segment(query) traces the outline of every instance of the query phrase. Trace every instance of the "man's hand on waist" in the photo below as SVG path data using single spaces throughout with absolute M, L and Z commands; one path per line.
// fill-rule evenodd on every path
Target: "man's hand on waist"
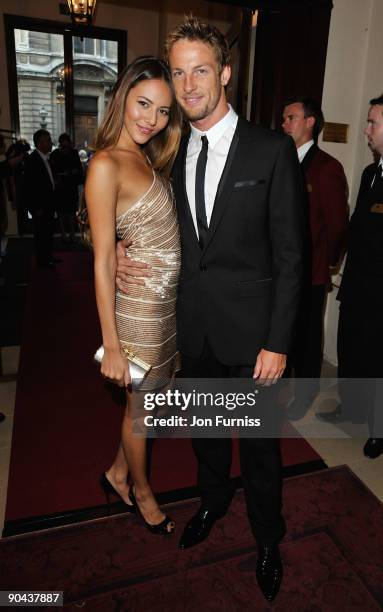
M 151 276 L 150 265 L 137 261 L 132 260 L 127 254 L 126 251 L 131 246 L 132 242 L 131 240 L 122 240 L 117 243 L 116 250 L 117 263 L 116 282 L 117 287 L 124 293 L 129 294 L 129 285 L 139 285 L 143 286 L 145 283 L 143 277 L 147 277 Z

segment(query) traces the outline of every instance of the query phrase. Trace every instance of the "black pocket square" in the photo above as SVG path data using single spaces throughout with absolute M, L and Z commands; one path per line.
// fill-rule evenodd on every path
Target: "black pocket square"
M 234 188 L 238 188 L 249 187 L 267 183 L 265 179 L 252 179 L 250 180 L 238 181 L 234 184 Z

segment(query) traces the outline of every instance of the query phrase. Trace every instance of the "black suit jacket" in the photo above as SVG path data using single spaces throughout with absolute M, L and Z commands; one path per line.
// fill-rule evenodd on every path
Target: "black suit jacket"
M 54 210 L 54 188 L 51 180 L 43 160 L 36 149 L 25 160 L 25 166 L 22 191 L 23 195 L 23 203 L 25 208 L 32 214 L 37 210 L 41 210 L 47 214 L 53 214 Z
M 177 333 L 179 349 L 186 355 L 198 357 L 207 338 L 217 358 L 223 363 L 229 365 L 254 364 L 260 348 L 286 354 L 290 348 L 299 301 L 302 270 L 302 245 L 303 225 L 301 179 L 296 149 L 291 138 L 253 125 L 240 118 L 234 136 L 218 189 L 205 246 L 201 252 L 191 216 L 185 185 L 185 165 L 188 137 L 183 139 L 173 172 L 173 182 L 178 212 L 182 250 L 182 262 L 177 305 Z
M 7 177 L 12 174 L 12 169 L 7 160 L 5 160 L 0 162 L 0 179 L 6 178 Z
M 363 172 L 355 209 L 350 220 L 348 244 L 348 252 L 339 292 L 337 297 L 344 304 L 352 305 L 365 304 L 368 299 L 371 308 L 381 308 L 383 304 L 383 295 L 382 291 L 383 275 L 383 183 L 377 183 L 375 188 L 370 186 L 377 169 L 377 164 L 375 163 L 366 167 Z

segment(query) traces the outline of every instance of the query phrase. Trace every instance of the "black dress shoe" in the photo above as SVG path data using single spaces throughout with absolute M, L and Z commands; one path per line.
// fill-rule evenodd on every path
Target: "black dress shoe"
M 256 570 L 256 575 L 258 584 L 263 594 L 268 601 L 273 601 L 278 593 L 282 580 L 283 572 L 283 568 L 278 545 L 276 544 L 266 544 L 258 547 L 258 554 Z
M 365 444 L 363 451 L 365 456 L 373 459 L 379 457 L 383 452 L 383 438 L 369 438 Z
M 207 510 L 200 509 L 188 522 L 181 537 L 179 544 L 179 548 L 183 550 L 195 546 L 207 538 L 214 523 L 224 515 L 223 513 L 219 513 Z

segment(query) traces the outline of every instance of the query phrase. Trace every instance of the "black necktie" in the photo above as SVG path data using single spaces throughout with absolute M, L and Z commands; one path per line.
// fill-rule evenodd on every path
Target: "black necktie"
M 208 152 L 208 139 L 204 134 L 201 138 L 202 143 L 202 147 L 198 157 L 196 168 L 195 199 L 197 223 L 200 247 L 203 249 L 205 242 L 208 226 L 206 214 L 205 197 L 205 176 Z

